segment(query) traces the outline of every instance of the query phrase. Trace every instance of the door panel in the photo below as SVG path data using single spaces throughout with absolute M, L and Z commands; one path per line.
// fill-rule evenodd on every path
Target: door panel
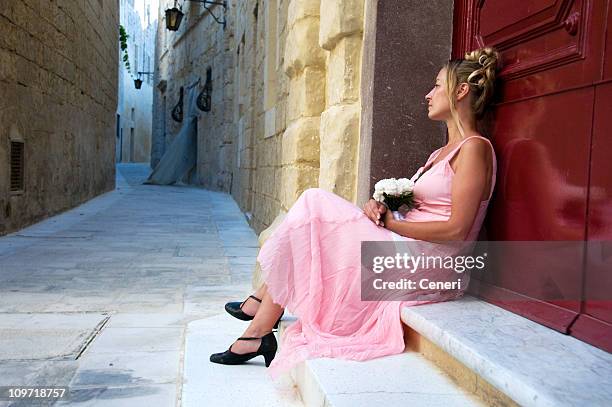
M 608 0 L 607 15 L 605 18 L 607 27 L 605 45 L 604 49 L 606 50 L 604 56 L 604 71 L 602 77 L 603 80 L 612 79 L 612 3 Z
M 518 2 L 502 0 L 462 0 L 455 2 L 453 57 L 462 58 L 465 51 L 484 46 L 495 46 L 501 53 L 502 70 L 490 135 L 497 152 L 498 164 L 497 185 L 485 224 L 488 239 L 500 241 L 524 240 L 581 241 L 594 238 L 596 233 L 607 235 L 612 229 L 612 213 L 603 200 L 592 203 L 595 196 L 612 193 L 612 182 L 605 177 L 612 173 L 612 147 L 610 135 L 612 112 L 600 106 L 602 100 L 612 101 L 612 93 L 602 81 L 603 76 L 612 77 L 612 64 L 605 52 L 605 41 L 612 45 L 612 26 L 606 30 L 612 15 L 606 0 L 529 0 Z M 612 292 L 605 276 L 593 265 L 585 272 L 585 261 L 591 253 L 581 249 L 567 262 L 548 267 L 533 264 L 523 265 L 521 270 L 516 270 L 520 261 L 509 253 L 499 254 L 489 260 L 492 267 L 475 283 L 482 297 L 560 331 L 588 337 L 583 328 L 592 330 L 596 320 L 611 323 L 610 311 L 599 303 L 582 302 L 584 293 L 603 289 Z M 558 290 L 567 301 L 551 301 L 550 291 Z M 497 301 L 501 292 L 513 300 L 504 303 Z
M 573 92 L 567 92 L 526 100 L 519 103 L 498 103 L 491 133 L 494 137 L 498 161 L 498 181 L 495 201 L 490 208 L 489 220 L 494 220 L 487 229 L 495 240 L 585 240 L 586 207 L 588 182 L 589 138 L 591 127 L 593 92 L 591 87 Z
M 591 133 L 593 89 L 587 88 L 573 92 L 557 93 L 516 103 L 500 103 L 497 107 L 492 133 L 498 158 L 498 178 L 494 200 L 491 204 L 486 222 L 489 239 L 497 241 L 579 241 L 585 239 L 585 230 L 588 182 L 589 138 L 583 136 Z M 504 288 L 522 296 L 505 302 L 507 307 L 564 333 L 580 311 L 583 249 L 569 248 L 573 253 L 567 254 L 536 252 L 545 248 L 534 247 L 532 255 L 514 253 L 510 248 L 490 257 L 487 272 L 483 274 L 483 282 L 490 286 Z M 499 292 L 483 289 L 480 294 L 491 301 L 499 298 Z M 551 259 L 546 263 L 532 262 L 536 259 Z M 545 303 L 555 310 L 545 311 Z M 554 316 L 555 320 L 547 320 L 546 316 Z
M 591 170 L 588 217 L 588 238 L 589 242 L 585 273 L 584 288 L 585 301 L 583 305 L 583 313 L 571 328 L 572 334 L 577 337 L 587 339 L 591 338 L 593 343 L 607 350 L 612 352 L 612 243 L 612 172 L 612 81 L 596 87 L 595 106 L 591 160 Z
M 455 29 L 455 56 L 460 57 L 466 50 L 488 45 L 493 45 L 502 52 L 503 82 L 501 93 L 504 101 L 510 101 L 592 84 L 600 76 L 606 6 L 605 1 L 585 0 L 530 1 L 512 2 L 505 0 L 471 1 L 465 0 L 456 9 L 457 13 L 455 22 L 467 28 L 463 30 Z M 512 5 L 513 11 L 505 10 Z

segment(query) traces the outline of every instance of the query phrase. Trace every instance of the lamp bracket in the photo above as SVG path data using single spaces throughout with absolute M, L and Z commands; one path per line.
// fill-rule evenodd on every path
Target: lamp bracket
M 219 19 L 212 11 L 209 5 L 217 5 L 222 6 L 226 11 L 227 9 L 227 1 L 219 1 L 199 0 L 186 0 L 184 1 L 189 1 L 201 3 L 217 23 L 222 24 L 224 29 L 226 28 L 226 19 L 224 16 L 223 20 Z

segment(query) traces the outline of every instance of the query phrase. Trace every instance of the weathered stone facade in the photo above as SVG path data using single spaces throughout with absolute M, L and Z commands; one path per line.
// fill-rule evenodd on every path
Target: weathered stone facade
M 116 126 L 119 1 L 82 0 L 45 1 L 0 1 L 0 136 L 0 234 L 5 234 L 77 205 L 114 188 L 115 172 L 114 154 Z M 11 172 L 10 147 L 23 144 L 23 189 L 19 184 L 15 171 Z M 12 174 L 14 183 L 9 182 Z
M 166 5 L 161 1 L 158 18 L 159 23 L 156 42 L 155 88 L 153 98 L 153 133 L 151 163 L 154 168 L 180 129 L 182 124 L 173 120 L 170 112 L 177 105 L 182 87 L 184 94 L 184 109 L 187 109 L 186 100 L 187 88 L 199 80 L 198 90 L 203 89 L 209 70 L 212 83 L 212 110 L 207 113 L 202 113 L 198 122 L 198 161 L 197 170 L 192 174 L 191 181 L 214 189 L 228 191 L 232 181 L 234 154 L 232 144 L 236 136 L 236 126 L 233 115 L 233 59 L 231 27 L 233 26 L 233 19 L 228 18 L 228 27 L 224 30 L 222 26 L 214 21 L 200 4 L 193 2 L 186 2 L 183 7 L 184 16 L 179 32 L 166 31 L 164 11 Z M 222 7 L 213 7 L 215 13 L 222 15 Z
M 169 119 L 170 111 L 177 101 L 179 86 L 186 86 L 199 77 L 204 81 L 206 68 L 211 67 L 213 80 L 212 111 L 204 114 L 198 125 L 198 167 L 194 183 L 210 188 L 231 192 L 258 232 L 269 226 L 278 214 L 285 213 L 306 188 L 320 186 L 351 200 L 355 199 L 359 137 L 361 52 L 363 25 L 363 0 L 334 0 L 323 3 L 319 0 L 260 0 L 251 2 L 231 1 L 225 14 L 229 24 L 224 31 L 201 6 L 185 4 L 185 17 L 178 33 L 167 32 L 163 15 L 165 5 L 160 5 L 158 40 L 159 77 L 155 81 L 165 92 L 157 91 L 154 96 L 155 110 L 152 163 L 156 163 L 180 126 Z M 213 13 L 222 14 L 222 7 L 213 7 Z
M 327 85 L 326 108 L 321 117 L 321 172 L 319 180 L 320 187 L 331 191 L 351 201 L 355 201 L 357 174 L 357 148 L 359 144 L 360 97 L 360 79 L 363 24 L 363 0 L 329 0 L 321 3 L 321 25 L 319 35 L 319 45 L 328 52 L 326 81 Z
M 117 143 L 116 162 L 150 162 L 151 153 L 152 111 L 153 83 L 153 75 L 143 74 L 139 76 L 137 72 L 152 72 L 154 67 L 155 41 L 157 26 L 157 20 L 151 21 L 149 14 L 150 0 L 145 1 L 146 8 L 144 12 L 146 16 L 143 27 L 141 18 L 135 7 L 134 0 L 120 0 L 120 21 L 128 36 L 127 41 L 127 54 L 129 58 L 130 68 L 129 72 L 122 58 L 119 62 L 119 82 L 118 105 L 117 110 L 119 122 L 117 137 Z M 142 81 L 141 89 L 136 89 L 133 81 L 139 77 Z M 153 10 L 154 16 L 158 15 L 157 10 Z

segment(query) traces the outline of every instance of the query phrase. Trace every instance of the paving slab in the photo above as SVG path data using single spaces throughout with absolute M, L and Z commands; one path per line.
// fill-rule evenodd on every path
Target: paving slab
M 182 349 L 183 335 L 184 327 L 171 327 L 157 328 L 127 327 L 125 328 L 105 328 L 95 339 L 88 349 L 88 353 L 128 353 L 142 351 L 152 352 L 155 351 L 170 351 Z
M 180 350 L 173 351 L 139 352 L 97 353 L 93 352 L 82 357 L 79 361 L 79 366 L 71 383 L 71 387 L 82 387 L 91 386 L 98 387 L 102 385 L 109 386 L 126 386 L 150 384 L 174 383 L 179 372 L 180 358 Z
M 0 361 L 17 360 L 55 359 L 74 360 L 91 339 L 95 336 L 97 330 L 108 317 L 103 314 L 81 314 L 8 314 L 0 315 L 2 322 L 0 326 Z
M 251 291 L 248 258 L 230 262 L 229 253 L 242 253 L 244 258 L 252 255 L 258 239 L 230 195 L 187 186 L 153 186 L 140 184 L 150 172 L 148 166 L 140 164 L 119 164 L 117 174 L 117 188 L 84 204 L 10 235 L 0 237 L 0 385 L 70 385 L 72 399 L 56 405 L 95 406 L 177 406 L 182 392 L 186 324 L 201 318 L 224 314 L 223 306 L 228 300 L 245 298 Z M 88 336 L 96 322 L 96 316 L 111 317 L 93 337 Z M 9 404 L 0 400 L 0 406 Z
M 71 389 L 69 395 L 69 400 L 57 402 L 54 406 L 95 407 L 132 407 L 136 406 L 159 407 L 167 407 L 176 405 L 177 391 L 176 384 L 144 384 L 135 386 L 123 387 L 119 387 L 103 386 L 97 387 L 75 388 Z

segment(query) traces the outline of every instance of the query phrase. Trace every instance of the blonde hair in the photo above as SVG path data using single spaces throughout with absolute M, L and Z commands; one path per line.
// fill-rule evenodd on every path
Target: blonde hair
M 463 127 L 457 113 L 455 99 L 454 95 L 459 84 L 464 83 L 468 84 L 472 93 L 471 104 L 476 120 L 481 120 L 489 107 L 494 91 L 497 71 L 498 71 L 499 52 L 491 47 L 485 47 L 470 52 L 466 52 L 463 59 L 457 59 L 449 60 L 444 66 L 446 69 L 446 82 L 447 92 L 450 104 L 451 114 L 457 125 L 462 136 L 465 137 Z

